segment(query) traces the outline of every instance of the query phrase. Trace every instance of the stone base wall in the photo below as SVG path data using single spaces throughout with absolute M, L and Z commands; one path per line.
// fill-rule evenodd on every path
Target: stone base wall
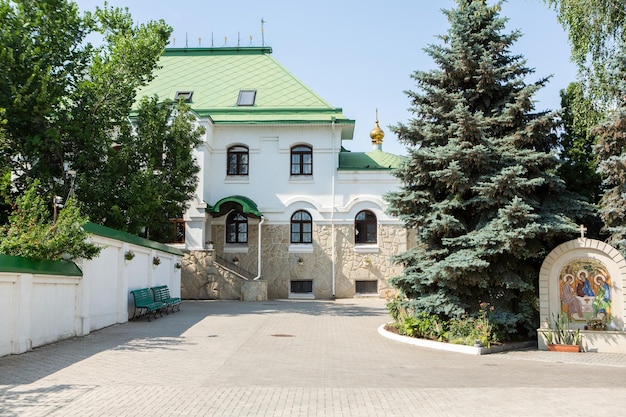
M 267 282 L 260 280 L 250 280 L 246 281 L 241 281 L 241 301 L 267 301 Z
M 317 299 L 333 299 L 332 248 L 332 228 L 326 225 L 314 227 L 313 244 L 299 249 L 297 245 L 290 245 L 290 225 L 263 225 L 262 244 L 263 249 L 261 279 L 267 283 L 267 297 L 271 299 L 290 298 L 290 281 L 295 280 L 311 280 L 313 285 L 313 296 Z M 356 296 L 355 281 L 376 281 L 378 297 L 388 297 L 393 291 L 388 282 L 389 278 L 402 273 L 402 267 L 392 264 L 389 257 L 407 250 L 407 230 L 398 225 L 379 225 L 378 248 L 354 248 L 354 225 L 336 225 L 335 230 L 335 268 L 334 285 L 336 298 L 350 298 Z M 215 251 L 191 251 L 183 260 L 182 283 L 182 296 L 186 299 L 242 299 L 241 285 L 244 281 L 213 264 L 216 253 L 230 261 L 236 256 L 239 260 L 239 266 L 253 273 L 257 271 L 257 253 L 258 229 L 255 224 L 249 226 L 249 244 L 246 251 L 224 253 L 224 227 L 216 224 L 211 231 L 215 239 Z
M 182 264 L 181 277 L 181 298 L 191 300 L 210 300 L 214 299 L 231 300 L 239 300 L 241 297 L 241 280 L 229 272 L 218 267 L 214 262 L 216 253 L 212 250 L 203 250 L 199 251 L 191 251 L 184 256 Z

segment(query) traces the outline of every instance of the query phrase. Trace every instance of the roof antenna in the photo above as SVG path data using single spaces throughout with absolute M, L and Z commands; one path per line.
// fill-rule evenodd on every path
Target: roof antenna
M 262 40 L 262 44 L 263 48 L 265 46 L 264 39 L 264 23 L 268 22 L 262 18 L 261 21 L 261 30 Z
M 237 45 L 238 49 L 240 46 L 240 32 L 238 32 L 238 36 Z
M 185 37 L 185 48 L 188 48 L 188 35 L 186 32 Z

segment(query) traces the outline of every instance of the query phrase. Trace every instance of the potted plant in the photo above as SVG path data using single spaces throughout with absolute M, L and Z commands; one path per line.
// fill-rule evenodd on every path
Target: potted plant
M 588 321 L 586 327 L 585 325 L 585 330 L 602 331 L 606 330 L 607 329 L 607 325 L 605 319 L 601 319 L 595 318 L 597 319 L 592 319 Z
M 212 250 L 214 247 L 214 242 L 212 241 L 208 241 L 206 242 L 207 248 L 208 250 Z
M 236 256 L 232 258 L 232 262 L 236 265 L 240 264 L 239 263 L 239 258 Z
M 299 257 L 298 259 L 298 263 L 299 265 L 303 265 L 304 261 L 302 257 Z
M 154 266 L 158 266 L 161 262 L 160 257 L 156 256 L 154 257 L 153 258 L 153 264 Z
M 133 259 L 135 257 L 135 253 L 131 250 L 129 250 L 125 252 L 124 256 L 125 260 L 129 261 Z
M 549 330 L 541 331 L 545 338 L 548 350 L 553 351 L 580 352 L 582 336 L 579 329 L 573 330 L 569 329 L 569 320 L 567 316 L 563 316 L 559 314 L 555 316 L 553 313 L 552 318 L 553 318 L 552 323 L 548 323 Z

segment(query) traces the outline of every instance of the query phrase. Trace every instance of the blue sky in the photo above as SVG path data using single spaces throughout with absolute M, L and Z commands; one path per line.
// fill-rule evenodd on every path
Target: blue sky
M 385 2 L 368 0 L 318 0 L 314 2 L 301 2 L 290 0 L 236 0 L 108 0 L 109 5 L 127 7 L 136 22 L 164 19 L 174 29 L 170 46 L 183 47 L 212 46 L 237 46 L 238 40 L 241 46 L 255 45 L 262 44 L 261 19 L 265 20 L 263 36 L 265 45 L 273 47 L 273 58 L 333 106 L 342 108 L 345 116 L 356 121 L 354 140 L 343 145 L 354 152 L 371 150 L 369 131 L 373 128 L 377 109 L 381 127 L 386 133 L 383 150 L 404 155 L 404 149 L 387 126 L 407 122 L 412 116 L 408 109 L 410 103 L 404 91 L 415 89 L 410 74 L 416 70 L 428 70 L 434 68 L 432 61 L 422 50 L 429 44 L 438 43 L 437 35 L 445 34 L 449 26 L 441 10 L 454 8 L 456 4 L 453 0 L 389 0 Z M 512 47 L 513 52 L 524 56 L 528 67 L 535 69 L 528 83 L 552 75 L 551 83 L 537 94 L 537 110 L 557 109 L 560 104 L 559 92 L 575 79 L 577 69 L 570 61 L 566 34 L 556 19 L 556 15 L 540 0 L 510 0 L 503 4 L 501 16 L 508 18 L 508 30 L 520 29 L 523 37 Z M 105 0 L 77 0 L 80 10 L 91 10 L 103 4 Z

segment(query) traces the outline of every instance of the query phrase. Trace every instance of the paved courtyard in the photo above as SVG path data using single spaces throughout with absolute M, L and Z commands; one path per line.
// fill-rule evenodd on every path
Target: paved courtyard
M 350 299 L 333 301 L 272 301 L 257 303 L 226 301 L 184 301 L 181 311 L 150 322 L 136 321 L 109 327 L 86 336 L 39 348 L 25 354 L 0 358 L 0 416 L 408 416 L 623 416 L 626 409 L 626 355 L 587 353 L 575 354 L 529 351 L 476 356 L 425 349 L 388 339 L 378 334 L 377 328 L 388 319 L 382 299 Z

